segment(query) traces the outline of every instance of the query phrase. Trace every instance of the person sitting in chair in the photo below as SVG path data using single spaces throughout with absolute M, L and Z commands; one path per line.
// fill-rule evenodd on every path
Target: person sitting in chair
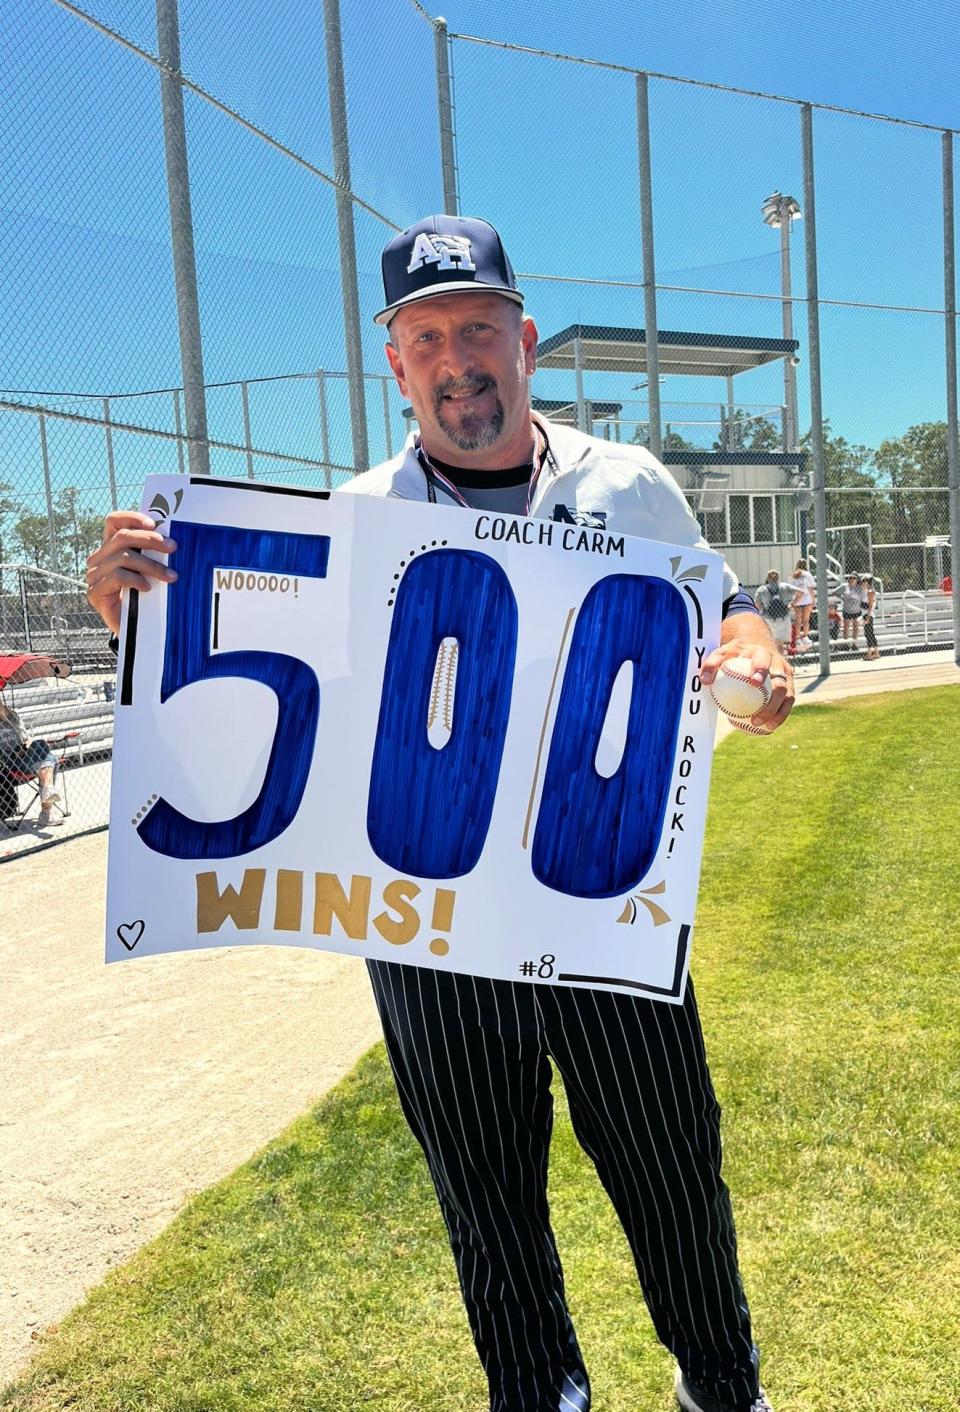
M 56 761 L 46 741 L 41 739 L 30 740 L 25 736 L 20 720 L 15 711 L 0 700 L 0 773 L 9 774 L 13 772 L 37 776 L 39 780 L 41 809 L 37 823 L 41 828 L 49 825 L 52 806 L 59 802 L 60 795 L 53 788 Z

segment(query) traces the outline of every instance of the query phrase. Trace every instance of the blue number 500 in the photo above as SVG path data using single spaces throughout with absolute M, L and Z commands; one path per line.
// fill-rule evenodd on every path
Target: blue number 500
M 397 872 L 436 880 L 462 876 L 476 867 L 490 829 L 508 724 L 518 636 L 517 602 L 505 573 L 495 560 L 477 551 L 442 549 L 416 558 L 399 584 L 385 665 L 367 808 L 368 841 L 379 858 Z M 619 573 L 598 581 L 581 605 L 569 652 L 546 766 L 531 858 L 534 875 L 545 885 L 566 895 L 595 898 L 619 895 L 638 884 L 654 858 L 667 805 L 690 643 L 684 597 L 668 581 Z M 210 823 L 192 819 L 161 798 L 137 828 L 151 849 L 179 859 L 239 857 L 274 840 L 295 818 L 306 786 L 317 735 L 321 691 L 314 671 L 299 658 L 274 652 L 210 650 L 214 568 L 326 577 L 330 537 L 207 526 L 178 521 L 175 528 L 181 577 L 169 588 L 161 702 L 200 680 L 237 677 L 266 684 L 277 695 L 278 721 L 258 799 L 234 818 Z M 616 677 L 625 662 L 633 667 L 625 744 L 617 770 L 607 778 L 596 769 L 597 752 Z M 441 644 L 449 638 L 459 646 L 450 737 L 439 750 L 427 738 L 430 698 Z

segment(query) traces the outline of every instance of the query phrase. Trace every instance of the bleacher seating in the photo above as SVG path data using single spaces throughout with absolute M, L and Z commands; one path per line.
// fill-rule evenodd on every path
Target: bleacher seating
M 66 681 L 61 685 L 52 682 L 50 678 L 41 678 L 15 687 L 15 705 L 19 713 L 44 706 L 63 706 L 72 701 L 80 702 L 86 699 L 87 693 L 82 685 Z
M 953 646 L 954 639 L 951 598 L 936 589 L 924 592 L 886 593 L 875 615 L 875 630 L 881 655 L 886 658 L 940 650 Z M 840 638 L 831 638 L 831 657 L 836 660 L 863 655 L 865 645 L 864 632 L 861 624 L 856 647 Z M 794 661 L 799 664 L 815 663 L 818 652 L 818 637 L 815 629 L 811 634 L 814 646 L 811 651 L 797 655 Z
M 112 751 L 114 723 L 114 701 L 112 697 L 112 681 L 82 685 L 73 681 L 52 685 L 48 678 L 18 686 L 13 702 L 25 733 L 31 738 L 46 738 L 52 745 L 64 741 L 62 753 L 68 763 L 84 764 L 91 756 L 100 756 Z

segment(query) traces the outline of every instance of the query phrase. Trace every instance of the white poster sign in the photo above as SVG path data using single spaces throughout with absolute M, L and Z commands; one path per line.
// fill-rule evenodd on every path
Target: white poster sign
M 147 482 L 143 504 L 176 544 L 177 582 L 130 598 L 121 631 L 111 809 L 107 960 L 247 942 L 316 947 L 463 973 L 624 991 L 676 1001 L 682 997 L 693 921 L 716 715 L 697 668 L 718 638 L 723 560 L 712 552 L 645 541 L 575 524 L 242 482 L 156 477 Z

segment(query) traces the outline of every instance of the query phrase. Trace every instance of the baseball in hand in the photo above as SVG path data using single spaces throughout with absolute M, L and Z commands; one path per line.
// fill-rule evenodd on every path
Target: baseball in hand
M 771 693 L 769 678 L 765 678 L 761 686 L 750 679 L 753 668 L 752 661 L 743 657 L 735 657 L 723 662 L 711 687 L 713 698 L 720 709 L 737 724 L 746 721 L 761 711 L 770 699 Z

